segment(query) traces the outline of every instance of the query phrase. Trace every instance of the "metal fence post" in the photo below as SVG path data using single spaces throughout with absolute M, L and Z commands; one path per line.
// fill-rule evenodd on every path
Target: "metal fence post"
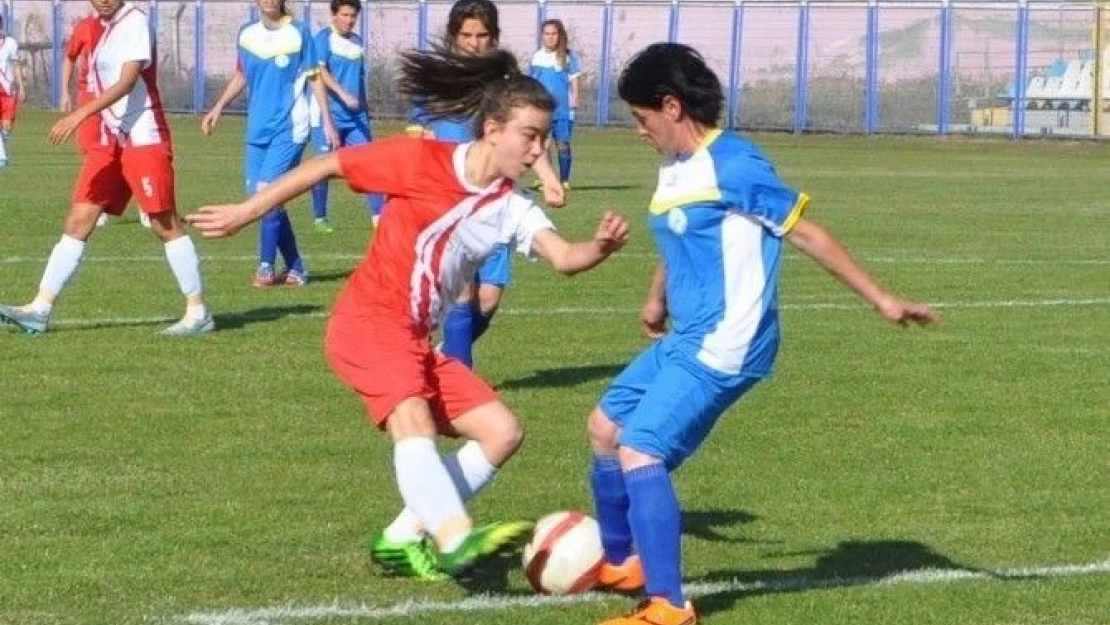
M 795 110 L 793 130 L 796 134 L 803 131 L 807 123 L 808 95 L 808 56 L 809 34 L 809 0 L 802 0 L 799 4 L 796 61 L 795 96 Z
M 673 43 L 677 41 L 678 37 L 680 6 L 679 0 L 671 0 L 668 22 L 668 42 Z
M 865 133 L 869 135 L 876 133 L 878 121 L 878 5 L 877 0 L 869 0 L 867 10 L 866 41 L 866 80 L 865 103 Z
M 302 20 L 305 24 L 311 31 L 312 28 L 312 4 L 311 0 L 305 0 L 302 6 Z
M 52 7 L 52 55 L 53 65 L 51 73 L 51 100 L 54 107 L 60 107 L 62 90 L 61 79 L 61 70 L 63 51 L 62 41 L 66 38 L 63 27 L 63 12 L 60 0 L 54 0 Z
M 938 134 L 943 135 L 948 133 L 950 80 L 952 37 L 952 20 L 953 8 L 948 0 L 943 0 L 940 15 L 940 20 L 938 72 L 938 86 L 936 108 L 936 121 Z
M 610 92 L 610 59 L 613 21 L 614 19 L 613 0 L 605 0 L 603 11 L 602 45 L 599 57 L 598 87 L 597 96 L 596 126 L 600 127 L 608 124 Z
M 1029 10 L 1026 0 L 1019 0 L 1018 7 L 1015 47 L 1016 72 L 1015 81 L 1015 108 L 1012 123 L 1012 138 L 1020 138 L 1025 132 L 1026 107 L 1025 92 L 1027 85 L 1026 77 L 1028 69 L 1028 48 Z
M 733 8 L 730 50 L 726 127 L 734 128 L 738 122 L 740 102 L 739 89 L 739 77 L 741 65 L 741 48 L 743 28 L 744 0 L 735 0 Z
M 536 9 L 536 48 L 539 49 L 542 45 L 542 24 L 547 19 L 546 0 L 537 0 Z
M 417 49 L 423 51 L 427 49 L 428 29 L 428 8 L 426 0 L 419 0 L 418 7 L 417 40 Z
M 194 79 L 192 105 L 194 114 L 201 114 L 205 107 L 206 92 L 205 51 L 205 13 L 203 0 L 196 0 L 194 6 L 195 27 L 194 38 Z

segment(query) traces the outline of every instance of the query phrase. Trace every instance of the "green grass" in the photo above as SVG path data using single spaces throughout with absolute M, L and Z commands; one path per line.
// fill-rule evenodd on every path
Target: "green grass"
M 904 330 L 888 327 L 812 264 L 791 251 L 782 278 L 785 337 L 776 375 L 730 410 L 701 452 L 676 475 L 686 509 L 685 578 L 691 583 L 735 580 L 747 584 L 699 598 L 706 623 L 861 625 L 1105 625 L 1110 617 L 1110 574 L 881 585 L 873 581 L 908 569 L 996 570 L 1105 561 L 1110 551 L 1110 466 L 1106 425 L 1110 409 L 1110 234 L 1105 186 L 1110 149 L 1100 144 L 769 135 L 757 137 L 787 180 L 814 196 L 810 217 L 829 227 L 894 290 L 947 305 L 939 328 Z M 209 297 L 222 331 L 198 340 L 165 340 L 155 335 L 182 307 L 155 238 L 140 228 L 134 212 L 95 235 L 84 266 L 58 305 L 55 331 L 34 339 L 0 327 L 0 625 L 179 623 L 183 614 L 294 605 L 389 606 L 411 600 L 457 601 L 473 593 L 529 594 L 518 566 L 502 566 L 466 587 L 387 580 L 369 568 L 360 544 L 398 510 L 388 442 L 364 422 L 360 402 L 333 377 L 322 356 L 323 317 L 364 246 L 369 230 L 359 199 L 335 185 L 335 235 L 314 234 L 304 200 L 290 207 L 316 282 L 305 290 L 252 290 L 254 233 L 226 241 L 200 242 Z M 478 519 L 531 518 L 559 509 L 589 508 L 584 418 L 611 377 L 646 343 L 638 334 L 637 311 L 654 261 L 643 215 L 654 181 L 655 156 L 626 131 L 579 133 L 573 206 L 551 215 L 568 236 L 588 236 L 601 209 L 614 207 L 632 218 L 636 228 L 629 249 L 592 273 L 565 280 L 538 264 L 518 262 L 504 312 L 478 347 L 479 367 L 523 418 L 530 435 L 523 449 L 471 508 Z M 11 140 L 12 166 L 0 172 L 0 302 L 20 302 L 32 296 L 47 253 L 57 239 L 78 160 L 71 147 L 51 149 L 44 139 L 50 116 L 28 111 Z M 240 123 L 229 118 L 214 139 L 201 139 L 194 118 L 174 119 L 180 210 L 240 197 Z M 411 623 L 592 623 L 628 607 L 624 599 L 568 605 L 396 617 Z M 363 623 L 368 619 L 349 615 L 317 620 L 271 620 L 267 623 Z

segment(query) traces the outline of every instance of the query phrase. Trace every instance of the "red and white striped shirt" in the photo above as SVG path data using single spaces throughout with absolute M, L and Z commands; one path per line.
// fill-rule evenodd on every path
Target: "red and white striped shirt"
M 531 255 L 532 239 L 537 232 L 555 227 L 531 198 L 518 190 L 512 180 L 501 178 L 484 188 L 475 187 L 465 179 L 465 156 L 471 144 L 455 144 L 398 136 L 338 151 L 342 173 L 355 193 L 385 193 L 388 198 L 379 227 L 363 262 L 356 269 L 336 304 L 335 313 L 387 319 L 410 326 L 425 335 L 438 325 L 444 310 L 473 278 L 480 264 L 500 245 L 510 245 L 523 254 Z
M 131 62 L 143 63 L 139 79 L 131 91 L 101 112 L 102 126 L 105 133 L 114 134 L 122 141 L 135 146 L 152 145 L 171 141 L 156 82 L 156 57 L 146 14 L 132 5 L 124 2 L 110 21 L 104 22 L 105 29 L 91 54 L 91 88 L 97 97 L 120 81 L 124 65 Z

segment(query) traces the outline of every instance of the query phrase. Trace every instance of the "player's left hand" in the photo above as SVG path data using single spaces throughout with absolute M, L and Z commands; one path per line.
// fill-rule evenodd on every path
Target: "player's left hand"
M 340 96 L 340 98 L 345 108 L 351 111 L 358 111 L 360 107 L 360 102 L 356 97 L 349 93 L 344 91 Z
M 599 223 L 593 240 L 599 244 L 601 250 L 606 255 L 614 253 L 623 247 L 628 239 L 630 229 L 628 223 L 621 215 L 606 211 Z
M 195 228 L 206 238 L 219 238 L 232 236 L 251 221 L 245 204 L 229 204 L 221 205 L 201 206 L 195 213 L 184 216 L 184 220 Z
M 546 181 L 542 183 L 542 190 L 545 203 L 549 206 L 555 208 L 563 208 L 566 204 L 566 189 L 557 181 Z
M 49 138 L 54 145 L 58 145 L 64 142 L 70 137 L 80 124 L 83 118 L 72 113 L 65 116 L 53 125 L 49 133 Z
M 326 123 L 324 129 L 325 136 L 332 150 L 338 150 L 341 146 L 341 142 L 338 133 L 332 123 Z
M 888 295 L 880 299 L 876 307 L 880 315 L 890 322 L 905 326 L 910 324 L 923 325 L 929 325 L 941 321 L 938 313 L 926 304 L 903 299 L 893 295 Z

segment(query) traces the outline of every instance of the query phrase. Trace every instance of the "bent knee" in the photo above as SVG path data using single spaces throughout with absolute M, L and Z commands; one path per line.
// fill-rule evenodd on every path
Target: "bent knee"
M 599 408 L 595 408 L 588 417 L 587 426 L 587 432 L 591 447 L 596 454 L 611 455 L 617 452 L 617 439 L 621 428 L 613 421 Z

